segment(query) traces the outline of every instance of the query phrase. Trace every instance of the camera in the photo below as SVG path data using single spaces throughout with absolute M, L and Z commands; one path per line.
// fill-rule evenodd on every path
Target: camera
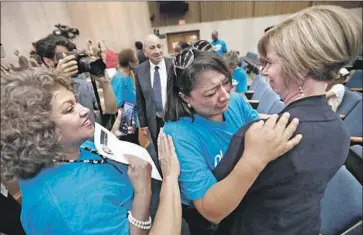
M 76 28 L 72 28 L 68 26 L 59 24 L 55 25 L 55 26 L 57 29 L 53 31 L 53 34 L 57 36 L 63 36 L 69 39 L 73 39 L 77 36 L 79 35 L 79 30 Z
M 75 51 L 71 51 L 73 52 L 63 53 L 56 53 L 55 58 L 58 61 L 66 56 L 70 55 L 74 55 L 77 62 L 78 69 L 78 73 L 80 74 L 86 72 L 88 72 L 94 75 L 99 76 L 103 75 L 106 68 L 105 64 L 101 58 L 96 59 L 91 57 L 87 54 L 83 52 Z

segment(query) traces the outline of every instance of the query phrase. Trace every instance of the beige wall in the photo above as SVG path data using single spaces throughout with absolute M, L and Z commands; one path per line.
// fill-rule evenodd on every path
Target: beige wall
M 149 16 L 149 11 L 147 2 L 1 2 L 1 42 L 3 43 L 7 56 L 4 62 L 18 64 L 13 52 L 16 48 L 23 54 L 28 54 L 31 48 L 31 43 L 52 32 L 54 25 L 59 23 L 66 24 L 79 29 L 81 33 L 76 42 L 79 47 L 84 47 L 87 40 L 90 39 L 94 41 L 101 40 L 105 40 L 110 48 L 116 51 L 128 47 L 133 47 L 134 40 L 142 40 L 148 33 L 152 32 Z M 248 51 L 257 52 L 257 43 L 263 32 L 266 27 L 277 24 L 290 15 L 279 15 L 273 16 L 239 19 L 235 20 L 217 21 L 205 23 L 189 24 L 178 26 L 159 27 L 160 34 L 196 30 L 200 30 L 200 35 L 202 39 L 210 40 L 210 35 L 213 30 L 219 31 L 220 38 L 225 40 L 229 49 L 239 50 L 242 56 Z M 362 8 L 349 9 L 355 14 L 362 18 Z M 162 39 L 167 55 L 167 39 Z
M 31 49 L 31 43 L 45 36 L 55 30 L 54 25 L 59 23 L 68 25 L 80 29 L 80 34 L 76 40 L 77 46 L 81 48 L 86 46 L 84 45 L 89 38 L 95 42 L 99 40 L 105 40 L 109 48 L 118 51 L 127 47 L 134 47 L 134 41 L 143 39 L 145 35 L 151 32 L 151 27 L 147 2 L 1 2 L 1 40 L 7 55 L 3 62 L 17 64 L 16 58 L 13 54 L 13 50 L 17 49 L 23 54 L 28 55 Z
M 270 16 L 264 17 L 248 18 L 235 20 L 219 21 L 204 23 L 180 25 L 176 26 L 159 27 L 160 34 L 175 32 L 179 32 L 195 30 L 200 30 L 200 35 L 201 39 L 211 40 L 211 32 L 214 30 L 218 30 L 220 39 L 225 40 L 227 44 L 228 50 L 239 50 L 241 55 L 245 55 L 249 51 L 257 53 L 257 42 L 263 34 L 266 27 L 278 24 L 280 22 L 291 15 L 287 15 Z M 355 8 L 350 10 L 362 19 L 362 8 Z M 163 39 L 164 48 L 167 48 L 167 40 Z

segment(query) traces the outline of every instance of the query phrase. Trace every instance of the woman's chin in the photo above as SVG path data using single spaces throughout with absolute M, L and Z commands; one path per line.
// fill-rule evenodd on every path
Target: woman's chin
M 94 136 L 94 132 L 95 130 L 94 126 L 93 126 L 89 128 L 84 132 L 85 136 L 85 139 L 88 139 L 93 137 Z

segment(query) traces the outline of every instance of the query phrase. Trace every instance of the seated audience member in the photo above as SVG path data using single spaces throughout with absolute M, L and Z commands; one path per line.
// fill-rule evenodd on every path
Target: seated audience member
M 212 38 L 211 44 L 213 45 L 213 48 L 219 55 L 224 56 L 224 55 L 227 51 L 227 46 L 225 42 L 225 41 L 219 39 L 218 33 L 217 31 L 213 31 L 211 36 Z
M 143 62 L 148 60 L 148 58 L 144 55 L 143 50 L 143 43 L 140 41 L 136 41 L 135 43 L 135 47 L 137 51 L 137 57 L 140 64 L 143 63 Z
M 174 49 L 175 55 L 177 55 L 183 50 L 186 48 L 188 48 L 190 45 L 188 43 L 181 41 L 179 42 L 178 42 Z
M 76 49 L 74 44 L 66 38 L 61 36 L 49 35 L 35 43 L 36 52 L 41 58 L 45 65 L 50 68 L 55 68 L 59 71 L 63 72 L 66 76 L 73 80 L 73 84 L 77 99 L 80 104 L 90 109 L 90 117 L 92 121 L 96 121 L 95 110 L 99 110 L 100 108 L 97 102 L 94 89 L 91 83 L 81 78 L 85 76 L 78 74 L 78 69 L 77 62 L 74 55 L 69 55 L 58 61 L 56 58 L 56 53 L 69 53 Z M 116 101 L 106 72 L 104 76 L 99 76 L 91 75 L 92 78 L 99 82 L 99 84 L 103 90 L 104 104 L 104 108 L 103 113 L 112 114 L 117 113 L 116 105 Z M 97 120 L 99 123 L 102 120 Z
M 111 81 L 111 85 L 114 93 L 116 97 L 117 107 L 119 108 L 123 108 L 126 101 L 132 104 L 137 105 L 136 100 L 136 94 L 135 79 L 133 69 L 138 65 L 138 61 L 136 53 L 131 49 L 124 49 L 119 53 L 118 58 L 119 68 L 114 76 Z M 139 125 L 138 122 L 137 111 L 133 114 L 132 133 L 121 137 L 121 140 L 131 142 L 139 145 L 139 134 L 138 129 Z
M 86 52 L 89 54 L 93 54 L 94 47 L 93 46 L 93 42 L 90 40 L 88 40 L 86 44 Z
M 27 58 L 24 56 L 19 54 L 21 53 L 17 50 L 15 50 L 14 54 L 17 58 L 18 56 L 19 71 L 23 71 L 24 70 L 29 69 L 30 65 L 29 67 L 29 62 Z
M 198 37 L 195 35 L 193 35 L 189 37 L 189 39 L 188 44 L 192 45 L 198 41 Z
M 341 83 L 345 82 L 340 78 L 337 78 L 329 82 L 327 82 L 326 95 L 327 100 L 333 111 L 336 112 L 338 108 L 342 102 L 345 92 L 345 86 Z
M 232 90 L 237 92 L 238 93 L 245 93 L 247 90 L 248 77 L 246 72 L 240 67 L 238 67 L 239 59 L 237 52 L 233 51 L 230 51 L 226 53 L 225 58 L 227 64 L 229 68 L 232 75 Z
M 243 156 L 234 169 L 225 180 L 218 182 L 213 175 L 213 170 L 223 158 L 232 137 L 242 126 L 259 118 L 258 113 L 239 95 L 232 91 L 232 78 L 228 67 L 222 57 L 212 50 L 212 45 L 206 41 L 199 41 L 189 49 L 183 51 L 174 60 L 174 72 L 169 75 L 167 101 L 165 109 L 165 122 L 164 131 L 172 136 L 180 164 L 181 172 L 179 179 L 182 202 L 185 208 L 185 218 L 189 225 L 192 234 L 206 234 L 202 222 L 193 216 L 188 216 L 190 209 L 196 208 L 199 213 L 209 220 L 217 223 L 234 210 L 243 196 L 250 187 L 266 164 L 284 153 L 297 144 L 301 138 L 300 134 L 289 141 L 296 128 L 297 120 L 293 121 L 285 131 L 287 120 L 285 116 L 276 124 L 276 118 L 268 120 L 265 124 L 261 121 L 253 125 L 246 140 L 248 144 Z M 284 129 L 284 136 L 280 135 Z
M 282 112 L 289 112 L 291 116 L 300 119 L 300 124 L 296 132 L 303 134 L 304 138 L 298 146 L 267 165 L 263 164 L 264 169 L 246 195 L 233 190 L 235 196 L 241 201 L 233 206 L 237 208 L 233 213 L 226 217 L 229 212 L 225 209 L 216 210 L 216 206 L 202 210 L 203 214 L 207 219 L 216 218 L 223 221 L 219 225 L 218 234 L 229 234 L 233 235 L 254 234 L 304 235 L 319 234 L 320 224 L 321 201 L 328 183 L 344 163 L 348 153 L 350 142 L 350 136 L 341 118 L 332 110 L 327 101 L 325 93 L 326 83 L 332 81 L 337 75 L 341 67 L 347 64 L 361 52 L 362 46 L 362 21 L 346 9 L 336 6 L 315 6 L 298 12 L 274 27 L 262 36 L 258 44 L 258 49 L 263 67 L 262 74 L 268 77 L 272 89 L 279 94 L 286 106 Z M 224 182 L 243 159 L 241 155 L 250 147 L 247 141 L 249 130 L 254 127 L 247 125 L 235 134 L 224 157 L 215 170 L 215 175 L 219 183 Z M 181 177 L 183 174 L 183 168 L 181 163 Z M 259 147 L 265 149 L 264 145 Z
M 128 167 L 101 156 L 95 149 L 94 143 L 87 141 L 94 133 L 94 126 L 90 118 L 89 110 L 76 101 L 70 80 L 66 77 L 48 70 L 34 70 L 5 76 L 1 81 L 1 172 L 8 180 L 18 178 L 22 196 L 22 205 L 21 222 L 27 235 L 99 234 L 128 234 L 132 235 L 149 234 L 181 234 L 181 210 L 178 184 L 179 166 L 173 147 L 171 138 L 162 133 L 159 139 L 159 156 L 163 177 L 160 200 L 155 220 L 151 221 L 149 208 L 152 197 L 151 186 L 151 165 L 135 156 L 127 156 L 129 163 Z M 112 132 L 119 136 L 118 125 L 120 125 L 121 110 Z

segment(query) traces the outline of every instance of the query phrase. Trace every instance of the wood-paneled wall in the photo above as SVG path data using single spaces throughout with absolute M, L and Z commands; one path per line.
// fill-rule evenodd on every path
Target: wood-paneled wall
M 296 2 L 292 2 L 272 1 L 264 2 L 260 1 L 256 1 L 258 2 L 255 2 L 254 13 L 254 17 L 261 17 L 266 16 L 281 15 L 294 13 L 298 11 L 311 6 L 312 2 L 308 1 Z
M 1 2 L 1 41 L 6 52 L 5 62 L 17 64 L 16 58 L 13 54 L 14 49 L 18 49 L 21 54 L 29 55 L 31 48 L 31 43 L 49 34 L 55 29 L 54 25 L 59 23 L 68 25 L 79 29 L 80 34 L 76 39 L 76 43 L 79 48 L 84 48 L 87 40 L 91 39 L 93 41 L 105 40 L 108 47 L 116 51 L 129 47 L 134 48 L 134 42 L 137 40 L 142 40 L 147 34 L 152 32 L 149 16 L 149 11 L 147 2 Z
M 179 20 L 182 19 L 186 20 L 186 24 L 227 20 L 275 15 L 288 14 L 292 13 L 312 5 L 312 1 L 286 2 L 281 2 L 259 1 L 255 2 L 249 1 L 203 1 L 197 2 L 191 1 L 187 1 L 189 4 L 189 11 L 184 15 L 173 15 L 161 14 L 159 11 L 159 6 L 157 2 L 149 2 L 150 15 L 155 18 L 151 21 L 152 27 L 157 27 L 177 25 Z
M 239 1 L 229 2 L 217 1 L 215 2 L 200 2 L 201 6 L 201 22 L 206 22 L 224 20 L 229 20 L 241 18 L 246 18 L 253 17 L 254 6 L 254 2 L 245 2 Z
M 363 5 L 361 1 L 354 2 L 352 1 L 258 1 L 254 2 L 250 1 L 187 1 L 189 4 L 189 11 L 184 15 L 173 15 L 161 14 L 159 11 L 159 7 L 158 2 L 148 2 L 150 15 L 155 17 L 151 22 L 152 27 L 159 27 L 177 25 L 180 19 L 184 19 L 187 24 L 201 23 L 237 19 L 280 15 L 291 14 L 313 5 L 328 4 L 337 5 L 348 8 L 357 8 Z
M 313 5 L 337 5 L 346 8 L 359 8 L 363 7 L 363 2 L 361 1 L 315 1 L 314 3 L 313 1 Z

